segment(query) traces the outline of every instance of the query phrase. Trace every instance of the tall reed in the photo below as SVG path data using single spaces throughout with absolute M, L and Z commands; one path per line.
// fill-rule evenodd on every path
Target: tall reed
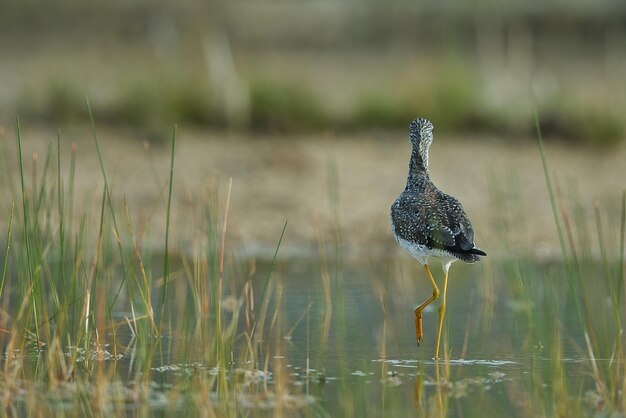
M 626 232 L 626 206 L 625 191 L 621 192 L 619 216 L 611 216 L 607 218 L 610 222 L 608 230 L 604 227 L 603 209 L 599 199 L 593 203 L 598 257 L 594 258 L 591 248 L 592 238 L 587 232 L 587 227 L 575 208 L 573 218 L 559 188 L 555 187 L 551 176 L 536 112 L 535 113 L 535 124 L 544 174 L 561 248 L 570 295 L 569 299 L 574 303 L 579 324 L 583 332 L 582 338 L 590 371 L 595 383 L 595 389 L 607 412 L 619 411 L 623 413 L 626 409 L 626 401 L 623 390 L 626 380 L 624 365 L 626 358 L 623 333 L 624 309 L 622 302 L 624 275 L 624 236 Z M 615 242 L 607 232 L 618 231 L 619 245 L 611 244 Z M 598 289 L 602 292 L 599 299 L 597 295 Z M 556 329 L 556 335 L 560 335 L 560 330 Z M 609 305 L 601 302 L 609 300 Z M 619 225 L 614 221 L 619 218 Z
M 178 411 L 179 399 L 191 414 L 201 409 L 222 416 L 240 415 L 240 397 L 261 389 L 249 382 L 242 386 L 238 376 L 257 376 L 261 385 L 275 373 L 277 410 L 290 411 L 291 405 L 282 401 L 290 380 L 281 362 L 272 360 L 273 353 L 283 353 L 282 298 L 283 287 L 273 276 L 287 226 L 285 222 L 266 276 L 261 280 L 262 288 L 251 284 L 256 269 L 233 252 L 228 225 L 232 179 L 223 202 L 216 179 L 208 202 L 198 201 L 186 217 L 195 223 L 188 246 L 176 241 L 174 178 L 177 131 L 173 131 L 165 209 L 165 246 L 156 248 L 142 238 L 151 225 L 138 229 L 127 197 L 117 198 L 110 181 L 89 101 L 85 101 L 103 185 L 93 211 L 88 208 L 77 216 L 74 200 L 77 171 L 76 144 L 71 146 L 69 161 L 63 158 L 63 141 L 60 131 L 42 159 L 33 157 L 29 183 L 19 118 L 15 124 L 20 205 L 12 204 L 6 216 L 8 226 L 0 285 L 0 300 L 8 311 L 0 339 L 6 353 L 0 378 L 0 390 L 7 410 L 14 414 L 46 414 L 65 402 L 66 416 L 127 415 L 130 409 L 145 414 L 153 397 L 162 395 L 173 399 L 167 407 Z M 248 300 L 248 327 L 241 319 L 244 300 Z M 163 374 L 179 368 L 189 370 L 190 375 Z M 62 175 L 68 164 L 69 178 Z M 160 382 L 166 386 L 153 389 Z

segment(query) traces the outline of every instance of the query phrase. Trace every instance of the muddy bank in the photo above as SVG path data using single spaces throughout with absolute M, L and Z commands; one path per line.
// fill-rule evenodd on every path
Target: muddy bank
M 388 214 L 390 204 L 403 189 L 410 147 L 403 131 L 366 133 L 336 137 L 330 133 L 303 137 L 247 137 L 242 135 L 182 130 L 178 134 L 175 164 L 173 223 L 174 242 L 188 243 L 201 225 L 202 208 L 214 201 L 216 183 L 223 211 L 230 179 L 232 183 L 228 225 L 231 237 L 251 252 L 272 253 L 285 222 L 289 224 L 283 243 L 285 251 L 315 248 L 319 236 L 331 238 L 336 225 L 340 225 L 342 241 L 347 247 L 365 254 L 393 249 Z M 505 232 L 539 250 L 558 250 L 558 242 L 537 145 L 533 140 L 512 143 L 495 137 L 482 138 L 436 137 L 431 150 L 431 178 L 442 190 L 457 197 L 463 204 L 475 227 L 477 243 L 491 253 L 500 252 L 503 223 Z M 104 161 L 114 200 L 122 207 L 127 201 L 132 224 L 142 240 L 148 240 L 158 247 L 163 237 L 170 152 L 169 145 L 149 145 L 127 132 L 101 129 L 99 133 Z M 551 143 L 546 146 L 549 161 L 566 202 L 576 192 L 591 222 L 595 198 L 604 206 L 617 207 L 620 194 L 626 186 L 626 146 L 600 151 Z M 76 219 L 85 212 L 97 224 L 103 185 L 93 141 L 86 126 L 61 133 L 62 175 L 68 176 L 71 147 L 76 145 Z M 32 175 L 41 175 L 49 142 L 57 149 L 54 129 L 24 127 L 22 133 L 27 187 L 32 184 Z M 18 183 L 14 133 L 8 126 L 1 135 L 5 176 L 1 185 L 4 198 L 2 223 L 5 230 L 12 190 Z M 524 217 L 522 228 L 515 226 L 518 206 Z M 37 162 L 37 170 L 33 171 L 33 154 Z M 525 236 L 517 237 L 521 229 Z

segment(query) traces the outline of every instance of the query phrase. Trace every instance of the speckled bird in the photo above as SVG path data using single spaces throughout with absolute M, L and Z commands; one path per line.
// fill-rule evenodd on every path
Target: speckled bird
M 433 288 L 433 293 L 422 303 L 415 308 L 415 320 L 416 338 L 418 345 L 423 341 L 422 320 L 422 311 L 432 302 L 438 298 L 440 293 L 428 264 L 433 259 L 439 259 L 443 267 L 444 277 L 442 301 L 438 310 L 439 318 L 435 355 L 435 359 L 439 359 L 439 350 L 443 323 L 446 307 L 446 297 L 449 268 L 454 261 L 459 260 L 470 263 L 478 262 L 486 253 L 474 245 L 474 232 L 469 219 L 459 201 L 453 197 L 442 192 L 431 181 L 428 169 L 429 149 L 433 140 L 433 124 L 425 118 L 417 118 L 410 123 L 409 137 L 412 148 L 406 185 L 404 190 L 391 206 L 391 225 L 393 234 L 400 245 L 423 265 Z

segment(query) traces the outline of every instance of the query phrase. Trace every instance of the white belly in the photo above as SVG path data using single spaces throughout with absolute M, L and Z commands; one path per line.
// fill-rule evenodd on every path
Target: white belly
M 452 256 L 448 252 L 438 249 L 431 249 L 426 246 L 410 242 L 402 238 L 396 236 L 397 242 L 407 251 L 423 265 L 429 264 L 429 260 L 434 259 L 438 259 L 441 263 L 444 271 L 447 271 L 452 263 L 458 259 Z

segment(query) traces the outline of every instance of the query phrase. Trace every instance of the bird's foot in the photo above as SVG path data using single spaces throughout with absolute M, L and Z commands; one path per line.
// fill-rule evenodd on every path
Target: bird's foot
M 421 312 L 416 312 L 415 322 L 416 336 L 416 340 L 418 347 L 423 341 L 423 334 L 422 321 L 422 317 Z

